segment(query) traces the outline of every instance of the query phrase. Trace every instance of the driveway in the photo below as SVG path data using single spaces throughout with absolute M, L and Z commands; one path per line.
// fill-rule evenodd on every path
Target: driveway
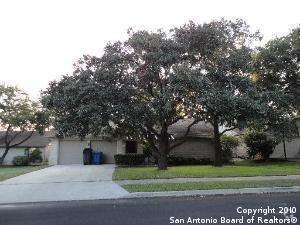
M 93 165 L 89 166 L 77 165 L 58 165 L 36 171 L 13 178 L 0 182 L 0 203 L 11 203 L 32 202 L 55 201 L 83 200 L 108 199 L 121 198 L 129 193 L 111 180 L 115 165 Z

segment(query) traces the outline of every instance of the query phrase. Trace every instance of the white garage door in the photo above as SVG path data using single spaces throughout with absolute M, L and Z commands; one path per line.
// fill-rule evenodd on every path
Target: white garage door
M 60 164 L 82 164 L 83 162 L 83 150 L 87 145 L 87 141 L 71 141 L 63 140 L 65 141 L 60 141 L 59 163 Z M 102 162 L 105 163 L 114 163 L 114 154 L 116 154 L 117 144 L 116 140 L 112 142 L 106 141 L 91 141 L 91 146 L 93 150 L 99 151 L 103 152 L 103 158 Z
M 83 164 L 83 149 L 87 146 L 87 142 L 85 141 L 61 141 L 60 143 L 59 160 L 59 164 Z

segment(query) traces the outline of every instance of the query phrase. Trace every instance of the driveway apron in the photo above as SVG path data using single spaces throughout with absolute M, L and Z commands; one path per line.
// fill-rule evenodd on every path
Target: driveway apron
M 11 203 L 32 202 L 55 201 L 85 200 L 102 199 L 113 199 L 122 197 L 128 194 L 128 192 L 112 181 L 112 176 L 115 166 L 116 165 L 91 165 L 87 166 L 81 165 L 57 165 L 29 173 L 13 178 L 0 182 L 0 204 Z

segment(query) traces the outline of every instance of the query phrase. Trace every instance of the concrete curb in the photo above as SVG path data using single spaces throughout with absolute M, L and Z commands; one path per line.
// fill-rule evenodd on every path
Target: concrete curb
M 300 192 L 300 186 L 293 186 L 291 187 L 281 187 L 259 188 L 254 188 L 232 189 L 224 189 L 204 190 L 200 190 L 178 191 L 156 192 L 139 192 L 131 193 L 121 198 L 129 199 L 132 198 L 146 198 L 167 197 L 178 197 L 199 196 L 224 195 L 246 194 L 254 194 L 275 193 L 282 193 L 284 192 L 289 193 L 296 192 Z

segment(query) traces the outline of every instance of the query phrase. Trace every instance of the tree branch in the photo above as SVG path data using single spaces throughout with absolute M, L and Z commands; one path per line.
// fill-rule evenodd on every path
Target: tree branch
M 221 132 L 220 131 L 220 136 L 224 134 L 225 132 L 233 130 L 237 128 L 237 126 L 233 126 L 233 127 L 226 129 Z
M 185 142 L 186 142 L 186 139 L 189 133 L 192 126 L 199 122 L 200 121 L 195 119 L 187 128 L 186 132 L 183 137 L 181 141 L 171 146 L 170 145 L 169 151 L 170 151 L 175 148 L 181 145 Z
M 29 135 L 21 141 L 13 145 L 9 146 L 11 148 L 15 147 L 23 143 L 32 137 L 32 136 L 34 132 L 35 131 L 31 131 Z

